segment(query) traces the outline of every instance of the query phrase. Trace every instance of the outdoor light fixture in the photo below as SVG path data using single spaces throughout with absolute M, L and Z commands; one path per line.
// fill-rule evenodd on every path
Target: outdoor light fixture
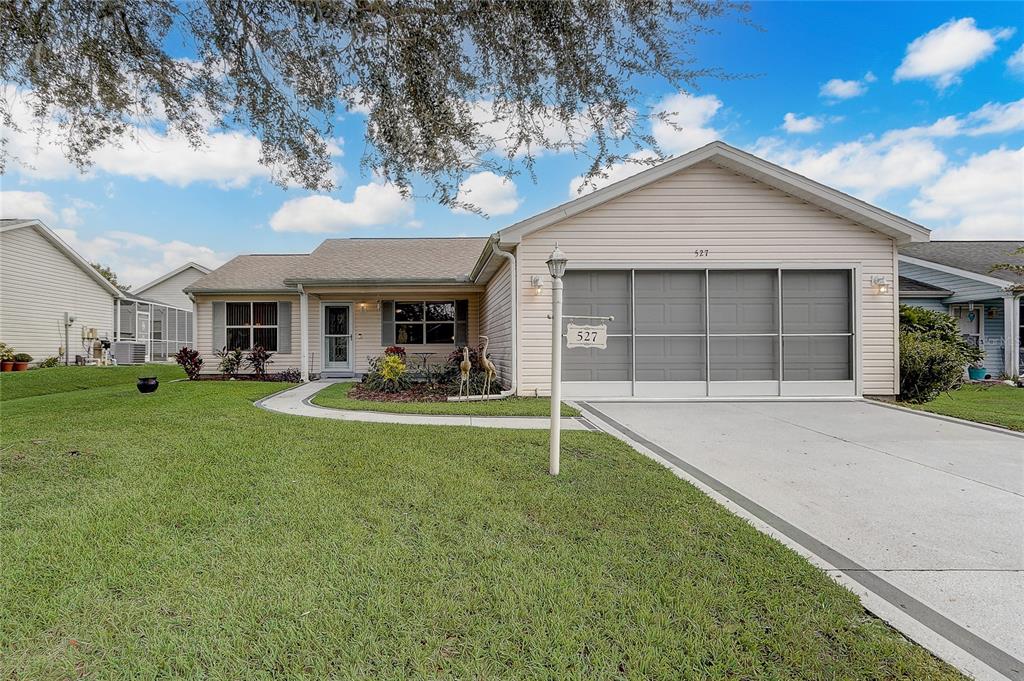
M 531 278 L 531 286 L 534 290 L 534 295 L 540 295 L 542 291 L 543 285 L 543 277 L 540 275 L 533 275 Z
M 553 251 L 546 262 L 550 275 L 555 279 L 561 279 L 564 274 L 566 269 L 567 259 L 563 252 L 559 248 L 557 242 Z
M 874 276 L 871 281 L 876 290 L 877 293 L 882 294 L 888 293 L 890 288 L 890 282 L 883 276 Z

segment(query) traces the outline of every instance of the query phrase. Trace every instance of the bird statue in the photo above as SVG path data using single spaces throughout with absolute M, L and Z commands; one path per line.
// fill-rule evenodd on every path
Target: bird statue
M 489 399 L 490 389 L 490 385 L 496 374 L 496 366 L 487 358 L 487 351 L 489 343 L 489 338 L 485 334 L 478 337 L 484 341 L 479 357 L 480 368 L 484 372 L 485 376 L 483 394 L 483 399 Z
M 462 397 L 463 386 L 465 386 L 467 399 L 469 395 L 469 378 L 472 365 L 471 364 L 469 350 L 468 346 L 464 346 L 463 351 L 463 358 L 459 364 L 460 372 L 460 376 L 459 397 Z

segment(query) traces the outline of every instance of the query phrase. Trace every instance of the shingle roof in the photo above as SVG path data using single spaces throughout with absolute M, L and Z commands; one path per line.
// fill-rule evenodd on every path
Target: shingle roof
M 1013 284 L 1024 284 L 1024 276 L 1005 270 L 991 270 L 994 264 L 1011 263 L 1024 265 L 1024 255 L 1014 255 L 1015 250 L 1024 246 L 1024 241 L 932 241 L 930 242 L 909 244 L 899 247 L 900 254 L 1006 281 Z
M 953 295 L 953 291 L 945 289 L 922 282 L 903 276 L 899 276 L 899 292 L 902 297 L 905 294 L 928 294 L 932 296 L 949 296 Z
M 410 282 L 421 281 L 454 282 L 468 281 L 468 276 L 488 241 L 486 237 L 474 238 L 393 238 L 371 239 L 327 239 L 310 254 L 248 255 L 238 256 L 185 288 L 189 292 L 218 291 L 283 291 L 296 283 L 322 282 L 345 283 L 368 282 Z

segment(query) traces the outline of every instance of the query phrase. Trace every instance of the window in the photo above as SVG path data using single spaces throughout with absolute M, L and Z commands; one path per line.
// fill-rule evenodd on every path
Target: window
M 416 302 L 396 302 L 394 315 L 395 321 L 395 343 L 399 345 L 422 344 L 454 344 L 456 339 L 456 303 L 452 301 L 418 301 Z
M 260 346 L 269 351 L 277 351 L 278 324 L 278 305 L 274 302 L 227 302 L 226 307 L 226 345 L 229 350 L 248 350 L 255 346 Z

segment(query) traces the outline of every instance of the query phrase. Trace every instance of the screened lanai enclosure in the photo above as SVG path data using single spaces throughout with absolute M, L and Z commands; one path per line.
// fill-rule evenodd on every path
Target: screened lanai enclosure
M 193 346 L 193 311 L 178 308 L 156 301 L 139 298 L 115 301 L 115 338 L 112 350 L 113 355 L 118 364 L 131 364 L 172 361 L 175 353 L 183 346 Z

